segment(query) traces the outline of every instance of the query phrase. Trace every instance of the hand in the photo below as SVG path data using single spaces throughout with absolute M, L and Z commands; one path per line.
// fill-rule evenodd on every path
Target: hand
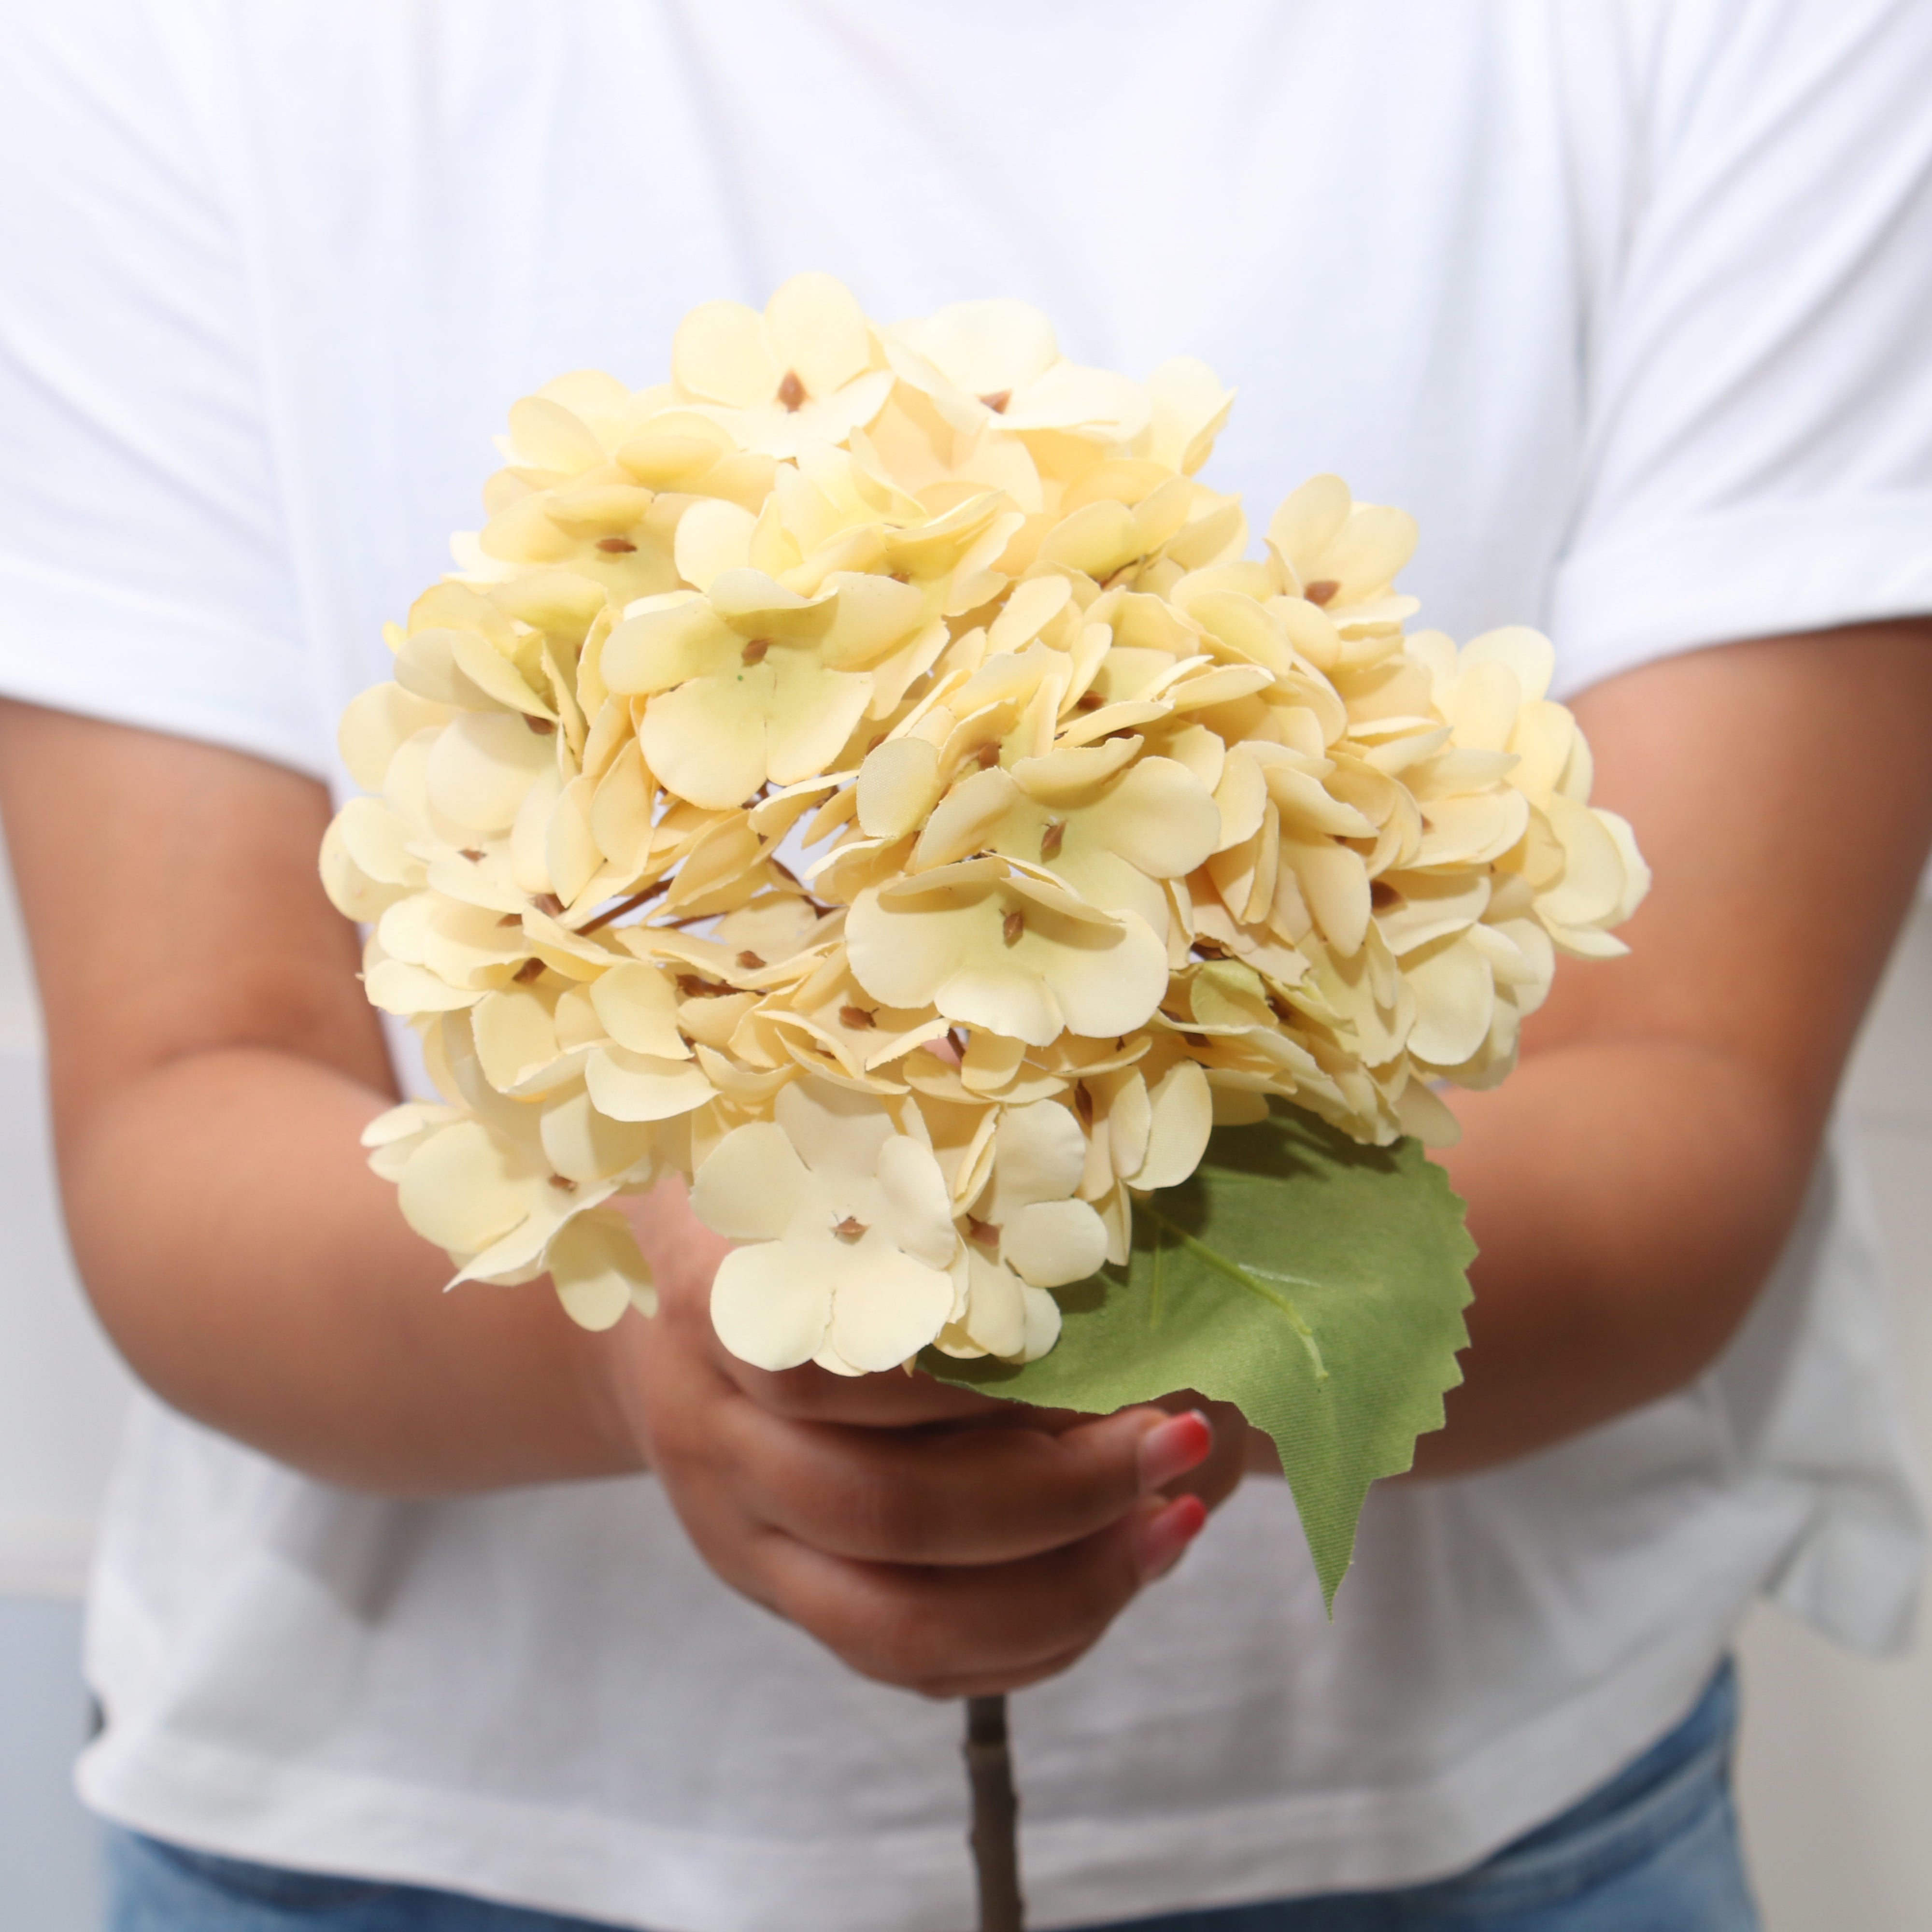
M 1138 1590 L 1171 1569 L 1240 1475 L 1246 1432 L 1230 1411 L 1219 1428 L 1198 1408 L 1133 1408 L 1101 1418 L 1030 1408 L 910 1375 L 841 1378 L 812 1366 L 773 1375 L 736 1360 L 716 1340 L 708 1310 L 710 1279 L 729 1244 L 698 1224 L 676 1184 L 659 1189 L 639 1214 L 639 1233 L 658 1279 L 661 1312 L 650 1323 L 626 1323 L 642 1448 L 701 1555 L 725 1582 L 812 1634 L 860 1674 L 938 1698 L 1000 1693 L 1052 1676 L 1082 1656 Z

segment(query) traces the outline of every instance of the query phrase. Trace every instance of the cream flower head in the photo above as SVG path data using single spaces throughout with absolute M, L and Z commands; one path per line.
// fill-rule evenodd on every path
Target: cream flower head
M 1054 1345 L 1060 1289 L 1127 1256 L 1136 1198 L 1192 1174 L 1214 1125 L 1298 1105 L 1368 1142 L 1454 1137 L 1439 1085 L 1490 1086 L 1506 1074 L 1561 954 L 1607 958 L 1648 880 L 1628 826 L 1591 804 L 1588 747 L 1550 689 L 1554 656 L 1534 632 L 1507 628 L 1465 644 L 1406 627 L 1417 607 L 1396 585 L 1418 537 L 1412 520 L 1318 476 L 1287 496 L 1252 556 L 1243 508 L 1197 478 L 1234 398 L 1203 364 L 1177 358 L 1142 382 L 1068 362 L 1044 316 L 1014 301 L 967 303 L 882 330 L 830 277 L 801 275 L 757 310 L 710 302 L 678 329 L 669 383 L 642 390 L 580 370 L 514 405 L 482 529 L 388 635 L 395 676 L 348 707 L 340 744 L 358 785 L 325 839 L 321 872 L 336 905 L 365 927 L 368 996 L 419 1030 L 441 1100 L 394 1109 L 368 1136 L 412 1227 L 450 1252 L 460 1280 L 550 1278 L 574 1318 L 602 1327 L 653 1304 L 649 1274 L 616 1202 L 682 1174 L 701 1217 L 740 1244 L 718 1273 L 712 1313 L 726 1346 L 759 1365 L 873 1372 L 938 1348 L 1028 1360 Z

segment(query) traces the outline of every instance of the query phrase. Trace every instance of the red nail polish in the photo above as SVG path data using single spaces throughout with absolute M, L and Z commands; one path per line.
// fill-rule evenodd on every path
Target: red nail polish
M 1184 1496 L 1142 1520 L 1136 1528 L 1136 1556 L 1143 1582 L 1151 1582 L 1169 1572 L 1208 1520 L 1206 1507 L 1197 1497 Z
M 1213 1426 L 1199 1411 L 1191 1411 L 1168 1419 L 1148 1431 L 1141 1439 L 1138 1451 L 1139 1480 L 1143 1495 L 1156 1490 L 1198 1466 L 1211 1452 L 1214 1439 Z

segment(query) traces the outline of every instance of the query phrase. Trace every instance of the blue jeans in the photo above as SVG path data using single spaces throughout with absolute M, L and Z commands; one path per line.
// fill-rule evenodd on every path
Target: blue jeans
M 1733 1673 L 1726 1664 L 1692 1714 L 1676 1729 L 1596 1792 L 1460 1876 L 1396 1891 L 1339 1894 L 1159 1916 L 1091 1932 L 1755 1932 L 1759 1923 L 1742 1864 L 1730 1780 L 1737 1706 Z M 591 1922 L 408 1886 L 312 1876 L 212 1856 L 118 1831 L 110 1834 L 109 1932 L 596 1932 Z

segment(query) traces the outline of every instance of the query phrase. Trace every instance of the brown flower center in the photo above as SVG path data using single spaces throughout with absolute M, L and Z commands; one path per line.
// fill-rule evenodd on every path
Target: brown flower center
M 839 1016 L 842 1023 L 847 1027 L 860 1030 L 875 1028 L 877 1024 L 875 1016 L 872 1012 L 855 1005 L 848 1004 L 841 1007 Z
M 839 1238 L 848 1242 L 856 1241 L 864 1235 L 867 1230 L 866 1225 L 860 1222 L 856 1216 L 848 1214 L 834 1226 L 833 1232 Z
M 1306 600 L 1319 606 L 1325 606 L 1335 596 L 1340 587 L 1338 580 L 1320 579 L 1311 581 L 1304 586 L 1303 594 Z
M 1019 910 L 1016 909 L 1007 913 L 1004 920 L 1002 930 L 1004 943 L 1010 946 L 1016 944 L 1024 932 L 1025 926 L 1024 915 Z
M 1040 856 L 1042 861 L 1050 861 L 1059 856 L 1064 844 L 1066 828 L 1064 821 L 1052 820 L 1042 830 L 1040 847 Z
M 618 536 L 608 536 L 597 541 L 596 547 L 599 551 L 611 554 L 634 553 L 636 544 L 628 538 Z
M 1012 392 L 1010 388 L 982 394 L 979 398 L 985 406 L 994 413 L 1004 415 L 1011 400 Z
M 770 640 L 763 638 L 756 638 L 748 640 L 743 647 L 741 655 L 742 662 L 748 666 L 754 665 L 762 662 L 767 655 L 770 648 Z
M 777 399 L 789 412 L 797 412 L 808 398 L 805 386 L 795 370 L 788 370 L 778 387 Z

